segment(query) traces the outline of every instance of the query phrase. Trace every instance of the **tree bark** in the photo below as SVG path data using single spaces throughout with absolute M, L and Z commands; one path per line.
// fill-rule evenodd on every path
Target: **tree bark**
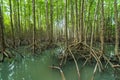
M 100 43 L 101 47 L 101 52 L 103 55 L 104 47 L 104 0 L 101 0 L 101 26 L 100 30 L 101 28 L 100 33 L 100 39 L 101 45 Z
M 91 39 L 90 45 L 91 49 L 93 45 L 93 41 L 94 31 L 95 26 L 96 16 L 97 8 L 96 6 L 94 14 L 94 18 L 93 25 L 91 27 L 92 31 L 91 29 Z M 89 15 L 90 13 L 90 8 L 92 5 L 92 1 L 89 8 Z M 89 16 L 88 15 L 88 17 L 89 17 Z M 88 20 L 89 20 L 89 19 L 88 18 Z
M 72 32 L 72 37 L 74 41 L 74 28 L 75 30 L 74 26 L 75 28 L 74 23 L 74 19 L 75 21 L 74 14 L 74 8 L 73 4 L 74 6 L 73 0 L 71 0 L 71 20 Z
M 18 12 L 18 16 L 17 14 L 18 18 L 18 31 L 19 41 L 19 45 L 21 45 L 21 27 L 20 22 L 21 24 L 20 19 L 20 0 L 18 0 L 17 3 L 18 10 L 17 8 Z
M 33 14 L 33 53 L 35 53 L 35 37 L 36 33 L 35 35 L 36 27 L 36 19 L 35 14 L 36 16 L 35 9 L 35 0 L 32 0 L 32 6 L 33 10 L 32 8 Z
M 49 20 L 49 13 L 47 12 L 49 12 L 48 8 L 49 10 L 48 1 L 49 0 L 46 0 L 46 25 L 47 33 L 47 37 L 50 41 L 50 33 Z
M 10 10 L 10 18 L 11 26 L 12 36 L 13 46 L 15 49 L 15 38 L 14 33 L 13 22 L 12 9 L 12 4 L 11 0 L 9 0 Z
M 13 14 L 14 19 L 13 20 L 13 24 L 15 28 L 13 29 L 15 29 L 14 33 L 15 31 L 15 36 L 16 36 L 16 32 L 20 32 L 18 30 L 18 22 L 17 9 L 17 4 L 16 0 L 13 0 L 13 7 L 14 5 L 13 10 L 13 12 L 14 16 Z M 17 33 L 18 36 L 20 34 L 18 33 Z M 16 43 L 15 41 L 15 45 L 16 47 Z
M 84 14 L 84 0 L 81 0 L 81 7 L 80 20 L 80 42 L 83 41 L 83 33 L 84 21 L 83 19 L 85 18 L 83 18 Z
M 78 32 L 78 6 L 77 2 L 79 1 L 75 0 L 75 5 L 76 9 L 75 7 L 76 11 L 76 35 L 77 43 L 79 41 Z
M 0 6 L 0 24 L 1 32 L 0 30 L 1 34 L 1 43 L 2 51 L 1 49 L 3 57 L 1 61 L 3 62 L 4 60 L 5 55 L 4 54 L 6 45 L 5 47 L 5 43 L 4 32 L 4 28 L 6 27 L 4 27 L 3 14 L 1 6 L 1 3 Z
M 119 42 L 119 28 L 118 17 L 118 13 L 117 4 L 117 0 L 114 0 L 114 11 L 115 23 L 115 54 L 118 54 Z
M 50 0 L 50 43 L 54 42 L 53 41 L 53 0 Z
M 68 48 L 68 33 L 67 30 L 68 32 L 67 28 L 68 30 L 67 26 L 68 28 L 67 19 L 67 6 L 68 8 L 67 4 L 67 0 L 66 0 L 65 5 L 65 29 L 66 41 L 66 48 Z
M 95 39 L 94 38 L 95 34 L 96 30 L 95 32 L 95 27 L 97 27 L 96 24 L 97 26 L 97 22 L 98 16 L 97 15 L 99 11 L 99 4 L 100 0 L 97 0 L 96 4 L 97 4 L 95 9 L 94 16 L 93 24 L 91 32 L 91 41 L 90 46 L 92 49 L 93 43 L 93 42 Z
M 27 17 L 26 13 L 26 9 L 27 11 L 26 6 L 26 1 L 24 0 L 24 27 L 25 31 L 27 31 L 26 24 L 26 15 Z

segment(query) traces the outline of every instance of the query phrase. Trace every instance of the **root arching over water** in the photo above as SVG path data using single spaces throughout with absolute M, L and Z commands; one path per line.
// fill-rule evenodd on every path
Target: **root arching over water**
M 69 61 L 67 60 L 72 59 L 75 63 L 76 68 L 78 76 L 78 80 L 80 80 L 80 75 L 79 68 L 77 63 L 78 59 L 84 59 L 85 61 L 82 67 L 84 67 L 86 63 L 90 61 L 92 62 L 96 62 L 95 69 L 94 67 L 93 75 L 91 79 L 92 80 L 94 79 L 94 76 L 98 68 L 99 72 L 101 72 L 104 68 L 103 62 L 105 62 L 105 64 L 109 64 L 112 68 L 117 68 L 119 67 L 120 69 L 120 65 L 118 64 L 114 64 L 110 61 L 112 60 L 108 58 L 110 57 L 108 57 L 104 54 L 102 54 L 100 50 L 97 50 L 92 47 L 91 47 L 83 42 L 76 42 L 78 43 L 74 43 L 70 45 L 66 48 L 65 47 L 64 51 L 61 51 L 64 53 L 62 53 L 58 56 L 61 61 L 60 62 L 60 66 L 61 66 L 67 62 L 65 61 Z

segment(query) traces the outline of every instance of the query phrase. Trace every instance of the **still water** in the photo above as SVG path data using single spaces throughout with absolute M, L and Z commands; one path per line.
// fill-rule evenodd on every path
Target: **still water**
M 58 62 L 52 55 L 56 53 L 56 51 L 54 50 L 48 50 L 41 54 L 43 55 L 35 56 L 34 57 L 29 55 L 25 56 L 25 58 L 23 59 L 18 59 L 17 61 L 13 61 L 10 63 L 6 62 L 2 63 L 0 63 L 0 80 L 62 80 L 61 77 L 61 76 L 58 70 L 49 68 L 49 66 L 54 65 L 52 64 L 57 65 L 58 65 Z M 70 61 L 72 62 L 67 62 L 67 63 L 62 69 L 65 75 L 66 79 L 67 80 L 78 80 L 78 78 L 74 62 Z M 83 63 L 83 62 L 80 61 L 78 62 L 80 71 L 81 79 L 82 80 L 91 80 L 92 74 L 93 74 L 94 66 L 95 65 L 87 65 L 83 68 L 81 68 L 81 67 Z M 95 75 L 95 79 L 93 80 L 115 80 L 114 70 L 108 67 L 109 68 L 106 68 L 104 72 L 98 73 L 98 71 Z

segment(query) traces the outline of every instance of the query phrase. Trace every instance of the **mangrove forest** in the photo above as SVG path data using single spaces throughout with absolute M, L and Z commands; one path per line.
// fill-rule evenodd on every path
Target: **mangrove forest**
M 0 0 L 0 80 L 120 80 L 120 0 Z

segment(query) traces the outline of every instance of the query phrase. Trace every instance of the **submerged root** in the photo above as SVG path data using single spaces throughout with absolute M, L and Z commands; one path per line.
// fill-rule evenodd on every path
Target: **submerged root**
M 60 72 L 62 79 L 62 80 L 66 80 L 63 72 L 61 68 L 57 66 L 48 66 L 53 69 L 58 69 Z
M 95 62 L 96 64 L 93 72 L 93 76 L 92 76 L 91 80 L 94 80 L 94 77 L 97 70 L 98 69 L 100 73 L 104 68 L 103 63 L 104 62 L 107 64 L 105 65 L 109 64 L 112 68 L 120 68 L 120 65 L 118 64 L 114 64 L 111 62 L 111 58 L 110 60 L 107 55 L 103 54 L 102 54 L 100 50 L 97 50 L 92 47 L 91 47 L 88 45 L 82 42 L 76 42 L 78 43 L 74 43 L 70 45 L 66 48 L 65 47 L 65 51 L 64 49 L 60 55 L 58 55 L 58 56 L 60 60 L 61 60 L 60 65 L 61 66 L 67 62 L 65 61 L 72 60 L 76 63 L 75 64 L 78 76 L 78 80 L 80 80 L 80 75 L 79 68 L 77 62 L 79 59 L 84 59 L 85 61 L 82 66 L 82 68 L 87 64 L 85 63 L 92 61 L 90 62 Z
M 0 61 L 0 62 L 4 62 L 4 59 L 7 58 L 12 58 L 12 55 L 9 51 L 5 50 L 0 52 L 2 53 L 2 58 Z
M 5 51 L 0 51 L 0 55 L 1 53 L 2 55 L 0 62 L 4 62 L 6 58 L 7 59 L 10 59 L 15 58 L 18 54 L 20 58 L 24 58 L 25 57 L 21 54 L 23 53 L 21 53 L 15 49 L 14 48 L 10 48 L 8 49 L 3 50 Z
M 71 56 L 72 56 L 75 63 L 78 76 L 78 80 L 80 80 L 80 74 L 78 65 L 76 60 L 70 49 L 69 49 Z
M 94 80 L 94 77 L 97 70 L 97 65 L 96 63 L 93 73 L 91 80 Z

